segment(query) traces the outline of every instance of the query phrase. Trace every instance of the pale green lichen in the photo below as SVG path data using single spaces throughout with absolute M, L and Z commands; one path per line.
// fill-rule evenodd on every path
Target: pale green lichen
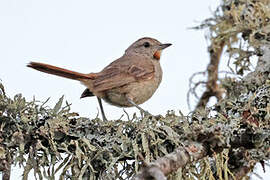
M 270 149 L 269 115 L 270 111 L 269 84 L 263 75 L 260 82 L 251 83 L 248 78 L 242 81 L 232 78 L 227 78 L 220 81 L 221 85 L 226 91 L 226 98 L 220 101 L 213 107 L 194 113 L 192 117 L 186 117 L 181 114 L 178 116 L 170 110 L 165 116 L 139 118 L 135 116 L 129 121 L 119 120 L 104 122 L 97 118 L 91 119 L 81 117 L 76 113 L 70 111 L 70 105 L 61 98 L 54 108 L 47 107 L 46 102 L 42 103 L 35 100 L 28 102 L 21 95 L 17 95 L 13 98 L 8 98 L 3 86 L 0 82 L 0 171 L 5 172 L 10 164 L 18 164 L 24 169 L 23 178 L 27 179 L 30 170 L 34 169 L 35 177 L 53 179 L 56 173 L 60 173 L 60 179 L 121 179 L 130 177 L 139 170 L 141 164 L 138 157 L 141 153 L 147 162 L 151 162 L 173 151 L 185 141 L 192 141 L 203 142 L 209 149 L 209 154 L 213 157 L 208 157 L 188 165 L 168 177 L 170 179 L 180 178 L 185 179 L 229 179 L 240 167 L 252 165 L 256 162 L 269 159 Z M 198 28 L 209 28 L 209 40 L 212 45 L 224 43 L 230 58 L 229 64 L 233 72 L 243 76 L 245 71 L 250 70 L 250 56 L 262 56 L 260 49 L 261 44 L 266 44 L 270 41 L 269 24 L 270 11 L 269 6 L 270 1 L 242 0 L 224 0 L 215 12 L 214 16 L 204 21 Z M 241 157 L 245 153 L 249 157 Z M 258 79 L 255 73 L 251 75 Z

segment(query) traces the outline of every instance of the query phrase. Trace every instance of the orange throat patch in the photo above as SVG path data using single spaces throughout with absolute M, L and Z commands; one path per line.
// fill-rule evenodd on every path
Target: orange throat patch
M 156 60 L 160 60 L 162 50 L 159 50 L 155 52 L 153 56 Z

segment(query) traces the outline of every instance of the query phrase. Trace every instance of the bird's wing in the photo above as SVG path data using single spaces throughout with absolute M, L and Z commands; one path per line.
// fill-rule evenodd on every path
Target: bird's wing
M 96 74 L 97 75 L 93 83 L 93 91 L 98 92 L 103 91 L 114 88 L 123 86 L 129 83 L 137 81 L 149 80 L 153 78 L 154 76 L 155 69 L 153 64 L 150 59 L 143 57 L 135 56 L 129 57 L 125 56 L 113 62 L 102 70 L 101 72 Z

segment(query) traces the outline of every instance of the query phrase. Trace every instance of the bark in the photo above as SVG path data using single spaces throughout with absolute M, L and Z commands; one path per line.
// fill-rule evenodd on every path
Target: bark
M 223 91 L 219 88 L 218 82 L 217 84 L 218 78 L 218 69 L 224 47 L 225 44 L 224 41 L 219 42 L 215 42 L 213 39 L 213 43 L 211 47 L 209 47 L 210 58 L 210 62 L 207 68 L 207 73 L 208 79 L 206 83 L 206 89 L 201 96 L 197 105 L 196 109 L 204 109 L 209 101 L 209 99 L 213 96 L 217 98 L 217 100 L 221 100 Z

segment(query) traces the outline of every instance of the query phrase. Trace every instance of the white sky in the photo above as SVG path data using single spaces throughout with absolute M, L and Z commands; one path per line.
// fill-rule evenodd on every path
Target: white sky
M 34 96 L 39 100 L 44 101 L 51 96 L 49 105 L 53 106 L 63 94 L 68 102 L 72 102 L 72 111 L 78 112 L 80 115 L 92 118 L 96 116 L 98 107 L 97 98 L 87 98 L 80 100 L 80 96 L 85 87 L 77 82 L 38 72 L 27 68 L 26 64 L 30 61 L 44 62 L 84 73 L 97 72 L 114 60 L 122 55 L 127 47 L 139 38 L 147 36 L 155 38 L 164 43 L 172 43 L 173 45 L 164 51 L 161 60 L 163 71 L 163 80 L 159 88 L 150 100 L 140 106 L 154 114 L 161 113 L 165 116 L 167 110 L 182 110 L 186 115 L 189 111 L 187 107 L 186 95 L 188 91 L 188 79 L 195 72 L 205 70 L 209 60 L 207 50 L 207 44 L 204 37 L 204 32 L 200 31 L 188 30 L 188 28 L 199 24 L 199 21 L 211 16 L 210 9 L 214 10 L 219 1 L 213 0 L 204 1 L 192 0 L 187 1 L 173 0 L 164 1 L 158 0 L 138 0 L 134 1 L 120 0 L 109 1 L 101 0 L 97 1 L 85 0 L 0 0 L 0 78 L 5 86 L 6 90 L 11 97 L 20 92 L 30 101 Z M 105 111 L 108 119 L 118 119 L 123 113 L 123 109 L 104 104 Z M 20 178 L 21 172 L 14 168 L 12 172 L 12 179 Z M 131 116 L 133 112 L 139 112 L 134 108 L 125 109 Z M 258 173 L 262 175 L 258 167 Z

